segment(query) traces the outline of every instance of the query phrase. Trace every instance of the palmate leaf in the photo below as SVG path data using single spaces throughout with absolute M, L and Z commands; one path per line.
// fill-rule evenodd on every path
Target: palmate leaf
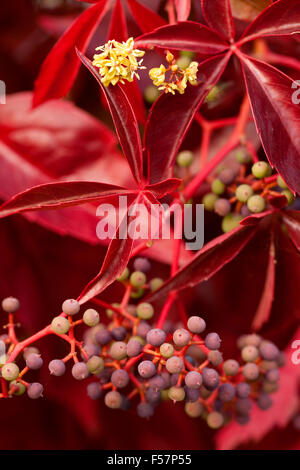
M 65 96 L 71 88 L 78 72 L 80 63 L 75 51 L 75 45 L 80 51 L 84 52 L 97 26 L 103 17 L 106 11 L 107 0 L 100 0 L 97 4 L 92 6 L 82 13 L 56 43 L 48 55 L 42 66 L 35 84 L 35 88 L 33 100 L 33 106 L 37 106 L 49 99 L 58 98 Z
M 136 117 L 130 104 L 123 90 L 119 85 L 105 87 L 102 83 L 97 69 L 92 65 L 91 61 L 77 50 L 77 54 L 82 62 L 94 76 L 98 82 L 106 98 L 115 126 L 116 131 L 122 148 L 131 170 L 133 176 L 138 184 L 142 183 L 143 178 L 141 141 Z
M 204 18 L 207 23 L 212 29 L 220 34 L 224 38 L 229 41 L 233 40 L 235 35 L 235 31 L 233 19 L 229 0 L 214 0 L 213 2 L 210 0 L 201 0 L 201 6 Z
M 290 188 L 299 193 L 300 191 L 300 182 L 299 178 L 300 170 L 300 107 L 292 102 L 292 79 L 275 68 L 265 63 L 249 57 L 243 54 L 240 54 L 245 80 L 253 114 L 258 133 L 267 156 L 272 166 L 275 166 Z
M 135 0 L 127 0 L 127 3 L 132 14 L 136 22 L 144 34 L 145 33 L 151 31 L 156 28 L 157 28 L 166 24 L 165 20 L 157 14 L 142 4 Z
M 126 195 L 133 197 L 137 192 L 127 190 L 118 186 L 98 182 L 82 181 L 70 181 L 66 182 L 55 182 L 47 184 L 43 184 L 29 189 L 16 195 L 6 202 L 0 208 L 0 218 L 23 212 L 45 209 L 58 209 L 95 201 L 101 201 L 105 202 L 112 201 L 119 196 Z

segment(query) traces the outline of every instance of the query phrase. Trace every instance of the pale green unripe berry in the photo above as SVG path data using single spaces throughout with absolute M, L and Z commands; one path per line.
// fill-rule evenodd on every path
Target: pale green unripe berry
M 174 352 L 174 348 L 172 344 L 168 343 L 163 343 L 160 347 L 160 352 L 162 356 L 166 358 L 170 358 L 173 354 Z
M 185 56 L 181 56 L 181 57 L 178 58 L 180 59 L 177 59 L 176 63 L 180 68 L 185 69 L 189 66 L 191 61 L 190 61 L 189 57 Z
M 237 150 L 235 154 L 236 159 L 239 163 L 244 164 L 249 163 L 251 160 L 251 156 L 247 151 L 246 149 L 241 148 Z
M 221 89 L 222 88 L 217 85 L 213 86 L 207 95 L 205 99 L 205 102 L 208 103 L 214 102 L 220 95 Z
M 99 313 L 94 309 L 88 309 L 84 312 L 83 317 L 83 321 L 86 325 L 91 327 L 95 326 L 99 323 L 100 319 Z
M 241 352 L 242 359 L 246 362 L 255 362 L 259 355 L 259 351 L 258 350 L 255 346 L 250 345 L 244 347 Z
M 103 371 L 104 367 L 104 362 L 102 358 L 98 356 L 93 356 L 89 358 L 87 362 L 87 365 L 89 372 L 93 374 L 97 374 Z
M 178 155 L 176 160 L 178 165 L 185 168 L 190 166 L 193 162 L 194 160 L 194 156 L 193 152 L 189 151 L 181 151 Z
M 282 191 L 281 194 L 285 196 L 288 202 L 288 205 L 294 204 L 293 203 L 295 199 L 293 193 L 288 189 L 286 189 Z
M 14 390 L 13 395 L 18 396 L 19 396 L 25 393 L 26 389 L 26 386 L 22 383 L 15 380 L 10 382 L 10 389 L 15 388 L 15 392 Z
M 168 397 L 173 401 L 183 401 L 185 397 L 185 392 L 183 388 L 181 387 L 172 386 L 168 391 Z
M 180 51 L 180 57 L 188 57 L 189 59 L 193 59 L 195 57 L 195 53 L 191 51 L 190 51 L 182 50 L 184 51 Z
M 262 196 L 258 195 L 254 195 L 250 197 L 247 202 L 247 206 L 250 211 L 254 213 L 258 213 L 262 212 L 265 208 L 265 200 Z
M 113 343 L 110 348 L 109 353 L 112 358 L 116 360 L 121 360 L 123 359 L 127 356 L 127 352 L 126 343 L 125 343 L 121 341 L 117 341 Z
M 245 184 L 241 184 L 241 185 L 237 187 L 235 194 L 238 200 L 245 203 L 253 194 L 253 190 L 250 185 Z
M 153 292 L 157 290 L 163 285 L 164 281 L 163 279 L 159 278 L 154 278 L 149 282 L 149 286 L 152 293 Z
M 154 314 L 154 309 L 151 304 L 150 304 L 146 302 L 141 302 L 137 307 L 137 316 L 142 319 L 147 320 L 152 318 Z
M 287 185 L 281 176 L 279 175 L 277 178 L 277 183 L 280 188 L 284 189 L 288 189 L 288 186 Z
M 56 316 L 52 321 L 51 325 L 54 332 L 61 335 L 65 334 L 69 331 L 70 327 L 70 325 L 69 321 L 65 318 L 61 316 Z
M 160 94 L 158 88 L 152 85 L 149 85 L 144 91 L 144 98 L 147 103 L 151 104 L 155 102 L 159 95 Z
M 212 182 L 211 187 L 211 189 L 214 194 L 219 195 L 223 194 L 225 190 L 225 184 L 218 178 L 217 178 Z
M 123 272 L 117 279 L 117 280 L 121 282 L 127 280 L 129 276 L 130 272 L 128 268 L 129 267 L 126 267 Z
M 214 411 L 207 415 L 207 423 L 210 428 L 215 429 L 219 429 L 224 423 L 224 418 L 222 414 L 218 412 Z
M 208 193 L 204 195 L 202 199 L 202 203 L 204 204 L 204 208 L 208 211 L 213 211 L 215 207 L 215 204 L 218 198 L 218 197 L 216 194 L 212 193 Z
M 116 312 L 114 310 L 110 309 L 106 309 L 106 311 L 105 311 L 108 318 L 112 318 L 113 316 Z M 111 305 L 116 308 L 119 308 L 120 306 L 120 304 L 118 303 L 112 303 Z
M 14 363 L 7 363 L 2 367 L 1 372 L 2 376 L 5 380 L 10 381 L 16 380 L 19 375 L 20 371 L 18 366 Z
M 221 224 L 223 232 L 226 233 L 232 230 L 238 226 L 240 222 L 243 218 L 240 214 L 228 213 L 222 220 L 222 224 Z
M 136 290 L 132 290 L 130 294 L 130 297 L 136 299 L 141 298 L 144 294 L 144 290 L 145 292 L 144 288 L 140 287 L 136 288 L 134 289 Z
M 136 271 L 132 273 L 130 277 L 130 282 L 132 286 L 137 288 L 141 287 L 145 285 L 147 280 L 146 276 L 143 272 L 139 271 Z
M 252 167 L 252 173 L 255 177 L 259 179 L 264 178 L 270 175 L 272 170 L 271 169 L 270 165 L 267 162 L 263 161 L 257 161 Z
M 194 418 L 200 417 L 203 411 L 203 406 L 200 402 L 196 401 L 197 402 L 187 402 L 185 405 L 185 411 L 188 416 Z

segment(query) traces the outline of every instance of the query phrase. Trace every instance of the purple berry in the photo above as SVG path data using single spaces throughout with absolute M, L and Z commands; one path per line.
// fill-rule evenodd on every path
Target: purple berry
M 133 264 L 134 270 L 136 271 L 140 271 L 145 273 L 149 272 L 151 268 L 151 264 L 149 260 L 146 258 L 138 257 L 140 258 L 136 258 Z
M 142 402 L 137 405 L 137 414 L 142 418 L 147 418 L 152 416 L 154 412 L 154 409 L 152 405 L 146 402 Z
M 89 358 L 92 356 L 96 356 L 100 354 L 101 350 L 102 349 L 98 346 L 92 343 L 88 343 L 84 345 L 83 349 L 86 354 L 88 357 Z M 83 354 L 81 354 L 82 359 L 85 359 L 85 355 Z
M 173 356 L 166 361 L 166 368 L 169 373 L 173 374 L 177 374 L 181 372 L 184 366 L 183 360 L 179 357 L 177 356 Z
M 149 330 L 146 336 L 146 341 L 153 346 L 158 347 L 162 345 L 165 342 L 166 336 L 165 332 L 163 330 L 156 328 Z
M 119 370 L 115 370 L 112 374 L 111 379 L 112 384 L 116 387 L 119 388 L 123 388 L 127 386 L 129 382 L 129 377 L 128 373 L 124 370 L 120 369 Z
M 249 394 L 250 396 L 251 389 L 250 385 L 245 382 L 241 382 L 236 385 L 236 395 L 240 398 L 248 398 Z
M 247 380 L 254 381 L 259 377 L 260 373 L 259 369 L 257 365 L 253 363 L 247 363 L 243 368 L 242 370 L 243 374 Z
M 231 210 L 231 206 L 230 201 L 224 198 L 219 198 L 215 203 L 214 210 L 218 215 L 223 216 L 227 215 Z
M 138 336 L 145 339 L 147 334 L 151 329 L 151 326 L 145 321 L 141 321 L 138 326 L 136 332 Z
M 217 350 L 219 349 L 221 344 L 221 340 L 218 334 L 216 333 L 210 333 L 206 336 L 205 340 L 205 344 L 208 349 L 213 350 Z
M 152 388 L 148 388 L 145 395 L 147 402 L 154 405 L 160 402 L 161 398 L 161 392 Z
M 225 185 L 229 185 L 230 184 L 234 181 L 235 177 L 235 172 L 230 168 L 224 168 L 219 174 L 219 178 Z
M 206 388 L 211 391 L 217 388 L 219 384 L 220 380 L 219 375 L 215 369 L 209 368 L 205 367 L 207 368 L 204 368 L 202 373 L 203 383 Z
M 134 357 L 138 356 L 141 352 L 143 348 L 142 344 L 137 340 L 135 339 L 130 339 L 127 344 L 126 348 L 128 357 Z
M 268 341 L 262 341 L 259 348 L 260 354 L 263 359 L 268 361 L 272 361 L 277 359 L 279 355 L 279 351 L 278 349 L 272 342 Z
M 97 382 L 93 382 L 87 385 L 87 394 L 92 400 L 96 400 L 100 398 L 102 394 L 102 389 L 99 383 Z
M 188 372 L 185 378 L 185 383 L 188 388 L 193 389 L 199 389 L 202 384 L 202 377 L 200 373 L 196 371 L 191 371 L 189 372 Z
M 236 417 L 236 421 L 241 425 L 245 425 L 249 423 L 250 419 L 250 415 L 248 414 L 237 414 Z
M 146 360 L 144 361 L 142 361 L 138 366 L 138 371 L 139 375 L 143 378 L 149 378 L 156 374 L 156 368 L 152 361 Z
M 48 367 L 51 375 L 57 376 L 61 376 L 65 374 L 66 368 L 65 363 L 61 360 L 57 359 L 53 359 L 49 364 Z
M 219 366 L 223 361 L 223 357 L 221 352 L 217 350 L 210 350 L 207 357 L 209 361 L 210 361 L 213 366 Z
M 184 388 L 185 392 L 185 397 L 187 402 L 195 402 L 199 399 L 200 395 L 200 393 L 198 389 L 194 389 L 187 387 Z
M 2 308 L 5 312 L 10 313 L 14 313 L 19 309 L 20 305 L 20 303 L 18 299 L 13 297 L 8 297 L 2 300 Z
M 105 395 L 104 400 L 106 406 L 112 409 L 117 409 L 121 407 L 123 402 L 122 397 L 120 393 L 116 391 L 110 391 Z
M 261 392 L 258 397 L 257 399 L 257 403 L 258 407 L 262 410 L 266 410 L 270 408 L 271 407 L 273 403 L 271 398 L 270 397 L 267 393 Z
M 238 414 L 248 414 L 252 407 L 252 401 L 248 398 L 238 398 L 236 402 L 236 410 Z
M 110 332 L 105 328 L 98 330 L 95 335 L 95 339 L 98 344 L 102 346 L 107 344 L 112 340 L 112 336 Z
M 270 369 L 272 370 L 268 370 L 265 377 L 268 382 L 274 383 L 278 382 L 278 381 L 280 377 L 280 373 L 278 369 Z
M 26 359 L 26 365 L 29 369 L 36 370 L 40 369 L 42 366 L 43 365 L 43 361 L 39 354 L 32 353 L 28 355 Z
M 166 382 L 163 376 L 161 375 L 156 375 L 148 380 L 149 388 L 151 388 L 157 391 L 164 390 L 162 389 L 166 388 Z
M 113 339 L 117 341 L 121 341 L 125 339 L 127 334 L 127 332 L 125 328 L 121 326 L 119 326 L 112 329 L 111 332 Z
M 229 383 L 225 383 L 221 385 L 218 390 L 218 396 L 222 402 L 228 402 L 232 401 L 235 396 L 235 389 L 233 385 Z

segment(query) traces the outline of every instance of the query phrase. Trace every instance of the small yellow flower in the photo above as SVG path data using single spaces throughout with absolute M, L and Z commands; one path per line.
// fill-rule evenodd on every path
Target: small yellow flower
M 195 85 L 197 84 L 198 63 L 194 61 L 190 63 L 189 67 L 184 70 L 184 76 L 186 77 L 190 84 Z
M 153 68 L 149 71 L 149 75 L 154 85 L 159 86 L 165 81 L 165 74 L 166 70 L 164 66 L 164 65 L 161 64 L 159 68 Z
M 145 52 L 134 48 L 134 43 L 133 38 L 129 38 L 126 42 L 121 43 L 114 40 L 111 40 L 102 46 L 96 48 L 96 50 L 103 51 L 99 54 L 95 54 L 93 58 L 93 65 L 98 68 L 102 83 L 106 86 L 110 84 L 115 85 L 119 82 L 124 83 L 124 79 L 132 83 L 135 75 L 139 80 L 139 76 L 137 72 L 138 69 L 146 69 L 141 65 L 143 60 L 144 59 L 137 60 L 137 58 L 144 56 Z

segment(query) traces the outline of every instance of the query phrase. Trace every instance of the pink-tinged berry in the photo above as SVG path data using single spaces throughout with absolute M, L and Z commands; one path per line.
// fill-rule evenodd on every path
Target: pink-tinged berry
M 185 411 L 188 416 L 192 418 L 195 418 L 200 417 L 203 412 L 204 409 L 202 404 L 200 402 L 196 401 L 197 402 L 187 402 L 185 405 Z
M 239 371 L 239 363 L 235 360 L 231 359 L 224 361 L 223 367 L 224 373 L 229 376 L 235 376 Z
M 175 344 L 176 345 L 182 347 L 186 346 L 190 341 L 191 340 L 191 336 L 189 332 L 185 329 L 181 328 L 176 330 L 175 331 L 173 335 L 173 340 Z
M 120 393 L 116 391 L 110 391 L 105 395 L 104 400 L 106 406 L 112 409 L 117 409 L 121 407 L 122 403 L 122 397 Z
M 171 356 L 166 362 L 166 368 L 168 372 L 172 374 L 176 374 L 180 373 L 183 369 L 184 365 L 183 361 L 180 357 L 176 356 Z
M 116 360 L 120 360 L 124 359 L 127 355 L 127 346 L 125 342 L 119 341 L 115 341 L 111 346 L 109 350 L 109 354 L 112 358 Z
M 68 299 L 64 301 L 62 305 L 62 311 L 67 315 L 73 316 L 80 312 L 80 306 L 79 302 L 74 299 Z
M 137 414 L 142 418 L 147 418 L 151 417 L 154 413 L 154 409 L 152 405 L 146 402 L 142 402 L 137 405 Z
M 139 257 L 140 258 L 136 258 L 133 264 L 134 269 L 135 271 L 139 271 L 145 273 L 149 272 L 151 268 L 151 264 L 149 260 L 147 258 Z
M 211 391 L 217 388 L 219 384 L 220 380 L 219 374 L 216 370 L 211 368 L 205 367 L 203 370 L 202 374 L 203 384 L 207 390 Z
M 222 352 L 221 354 L 220 351 L 216 350 L 210 350 L 207 356 L 207 358 L 211 363 L 212 365 L 216 367 L 222 364 L 223 360 Z
M 165 358 L 169 358 L 173 356 L 174 352 L 174 348 L 172 344 L 168 343 L 163 343 L 160 347 L 160 351 L 161 355 Z
M 141 271 L 136 271 L 132 273 L 130 277 L 130 282 L 133 287 L 137 288 L 141 287 L 145 285 L 147 280 L 146 275 Z
M 132 338 L 128 341 L 126 348 L 127 353 L 128 357 L 134 357 L 138 356 L 141 352 L 143 348 L 142 344 L 137 340 Z
M 10 381 L 16 380 L 19 375 L 20 371 L 18 366 L 14 363 L 7 363 L 2 367 L 1 372 L 2 376 L 5 380 Z
M 185 382 L 186 386 L 192 389 L 197 389 L 201 386 L 203 381 L 200 373 L 196 371 L 191 371 L 189 372 L 188 372 L 185 378 Z
M 254 346 L 249 345 L 244 347 L 241 352 L 242 359 L 246 362 L 255 362 L 258 357 L 259 357 L 259 353 L 258 349 Z
M 27 390 L 27 394 L 29 398 L 33 399 L 37 399 L 43 396 L 43 388 L 42 384 L 41 384 L 37 382 L 30 384 Z
M 173 386 L 169 389 L 168 394 L 169 399 L 173 401 L 173 402 L 182 401 L 185 399 L 185 390 L 181 387 Z
M 2 300 L 2 308 L 5 312 L 10 313 L 15 313 L 20 307 L 20 303 L 18 299 L 14 297 L 8 297 Z
M 279 355 L 279 351 L 278 349 L 272 342 L 268 341 L 262 341 L 259 347 L 259 351 L 262 358 L 267 361 L 276 361 Z
M 220 386 L 218 390 L 218 396 L 221 401 L 226 403 L 229 402 L 230 402 L 234 399 L 235 395 L 235 389 L 233 385 L 229 383 L 225 383 L 221 385 Z
M 154 313 L 154 309 L 151 304 L 150 304 L 146 302 L 141 302 L 137 307 L 137 316 L 142 319 L 147 320 L 151 319 L 153 317 Z
M 222 414 L 216 411 L 212 411 L 207 415 L 207 419 L 206 420 L 209 427 L 213 429 L 218 429 L 222 427 L 224 423 L 224 418 Z
M 120 369 L 121 370 L 116 370 L 112 373 L 111 380 L 112 384 L 116 387 L 119 388 L 123 388 L 127 386 L 129 382 L 129 377 L 128 373 L 124 370 Z
M 61 335 L 68 333 L 70 326 L 69 320 L 61 316 L 60 316 L 53 318 L 51 325 L 54 332 Z
M 28 355 L 26 359 L 26 365 L 29 369 L 36 370 L 41 368 L 43 364 L 43 361 L 40 355 L 38 354 L 32 353 Z
M 206 336 L 205 340 L 205 344 L 207 348 L 211 350 L 215 350 L 219 349 L 221 344 L 221 340 L 218 334 L 216 333 L 210 333 Z
M 93 382 L 87 385 L 87 394 L 92 400 L 96 400 L 100 398 L 102 394 L 102 389 L 99 383 L 97 382 Z
M 235 173 L 233 169 L 229 168 L 225 168 L 220 172 L 218 176 L 221 181 L 226 185 L 230 185 L 234 181 L 235 177 Z
M 228 199 L 223 198 L 219 198 L 215 203 L 214 210 L 218 215 L 223 216 L 227 215 L 231 210 L 231 205 Z
M 188 319 L 187 326 L 190 331 L 195 334 L 201 334 L 206 328 L 206 324 L 202 317 L 197 316 L 193 316 Z
M 161 346 L 164 342 L 166 338 L 166 334 L 163 330 L 156 328 L 155 328 L 148 331 L 146 338 L 147 343 L 151 344 L 153 346 L 157 347 Z
M 65 374 L 66 368 L 65 363 L 61 360 L 57 359 L 53 359 L 49 364 L 48 367 L 51 375 L 57 376 L 61 376 Z
M 138 372 L 141 377 L 146 379 L 151 377 L 155 375 L 156 371 L 156 368 L 152 361 L 147 360 L 143 360 L 138 366 Z
M 242 372 L 246 379 L 250 381 L 254 381 L 257 380 L 260 374 L 259 368 L 256 364 L 252 363 L 248 363 L 243 367 Z

